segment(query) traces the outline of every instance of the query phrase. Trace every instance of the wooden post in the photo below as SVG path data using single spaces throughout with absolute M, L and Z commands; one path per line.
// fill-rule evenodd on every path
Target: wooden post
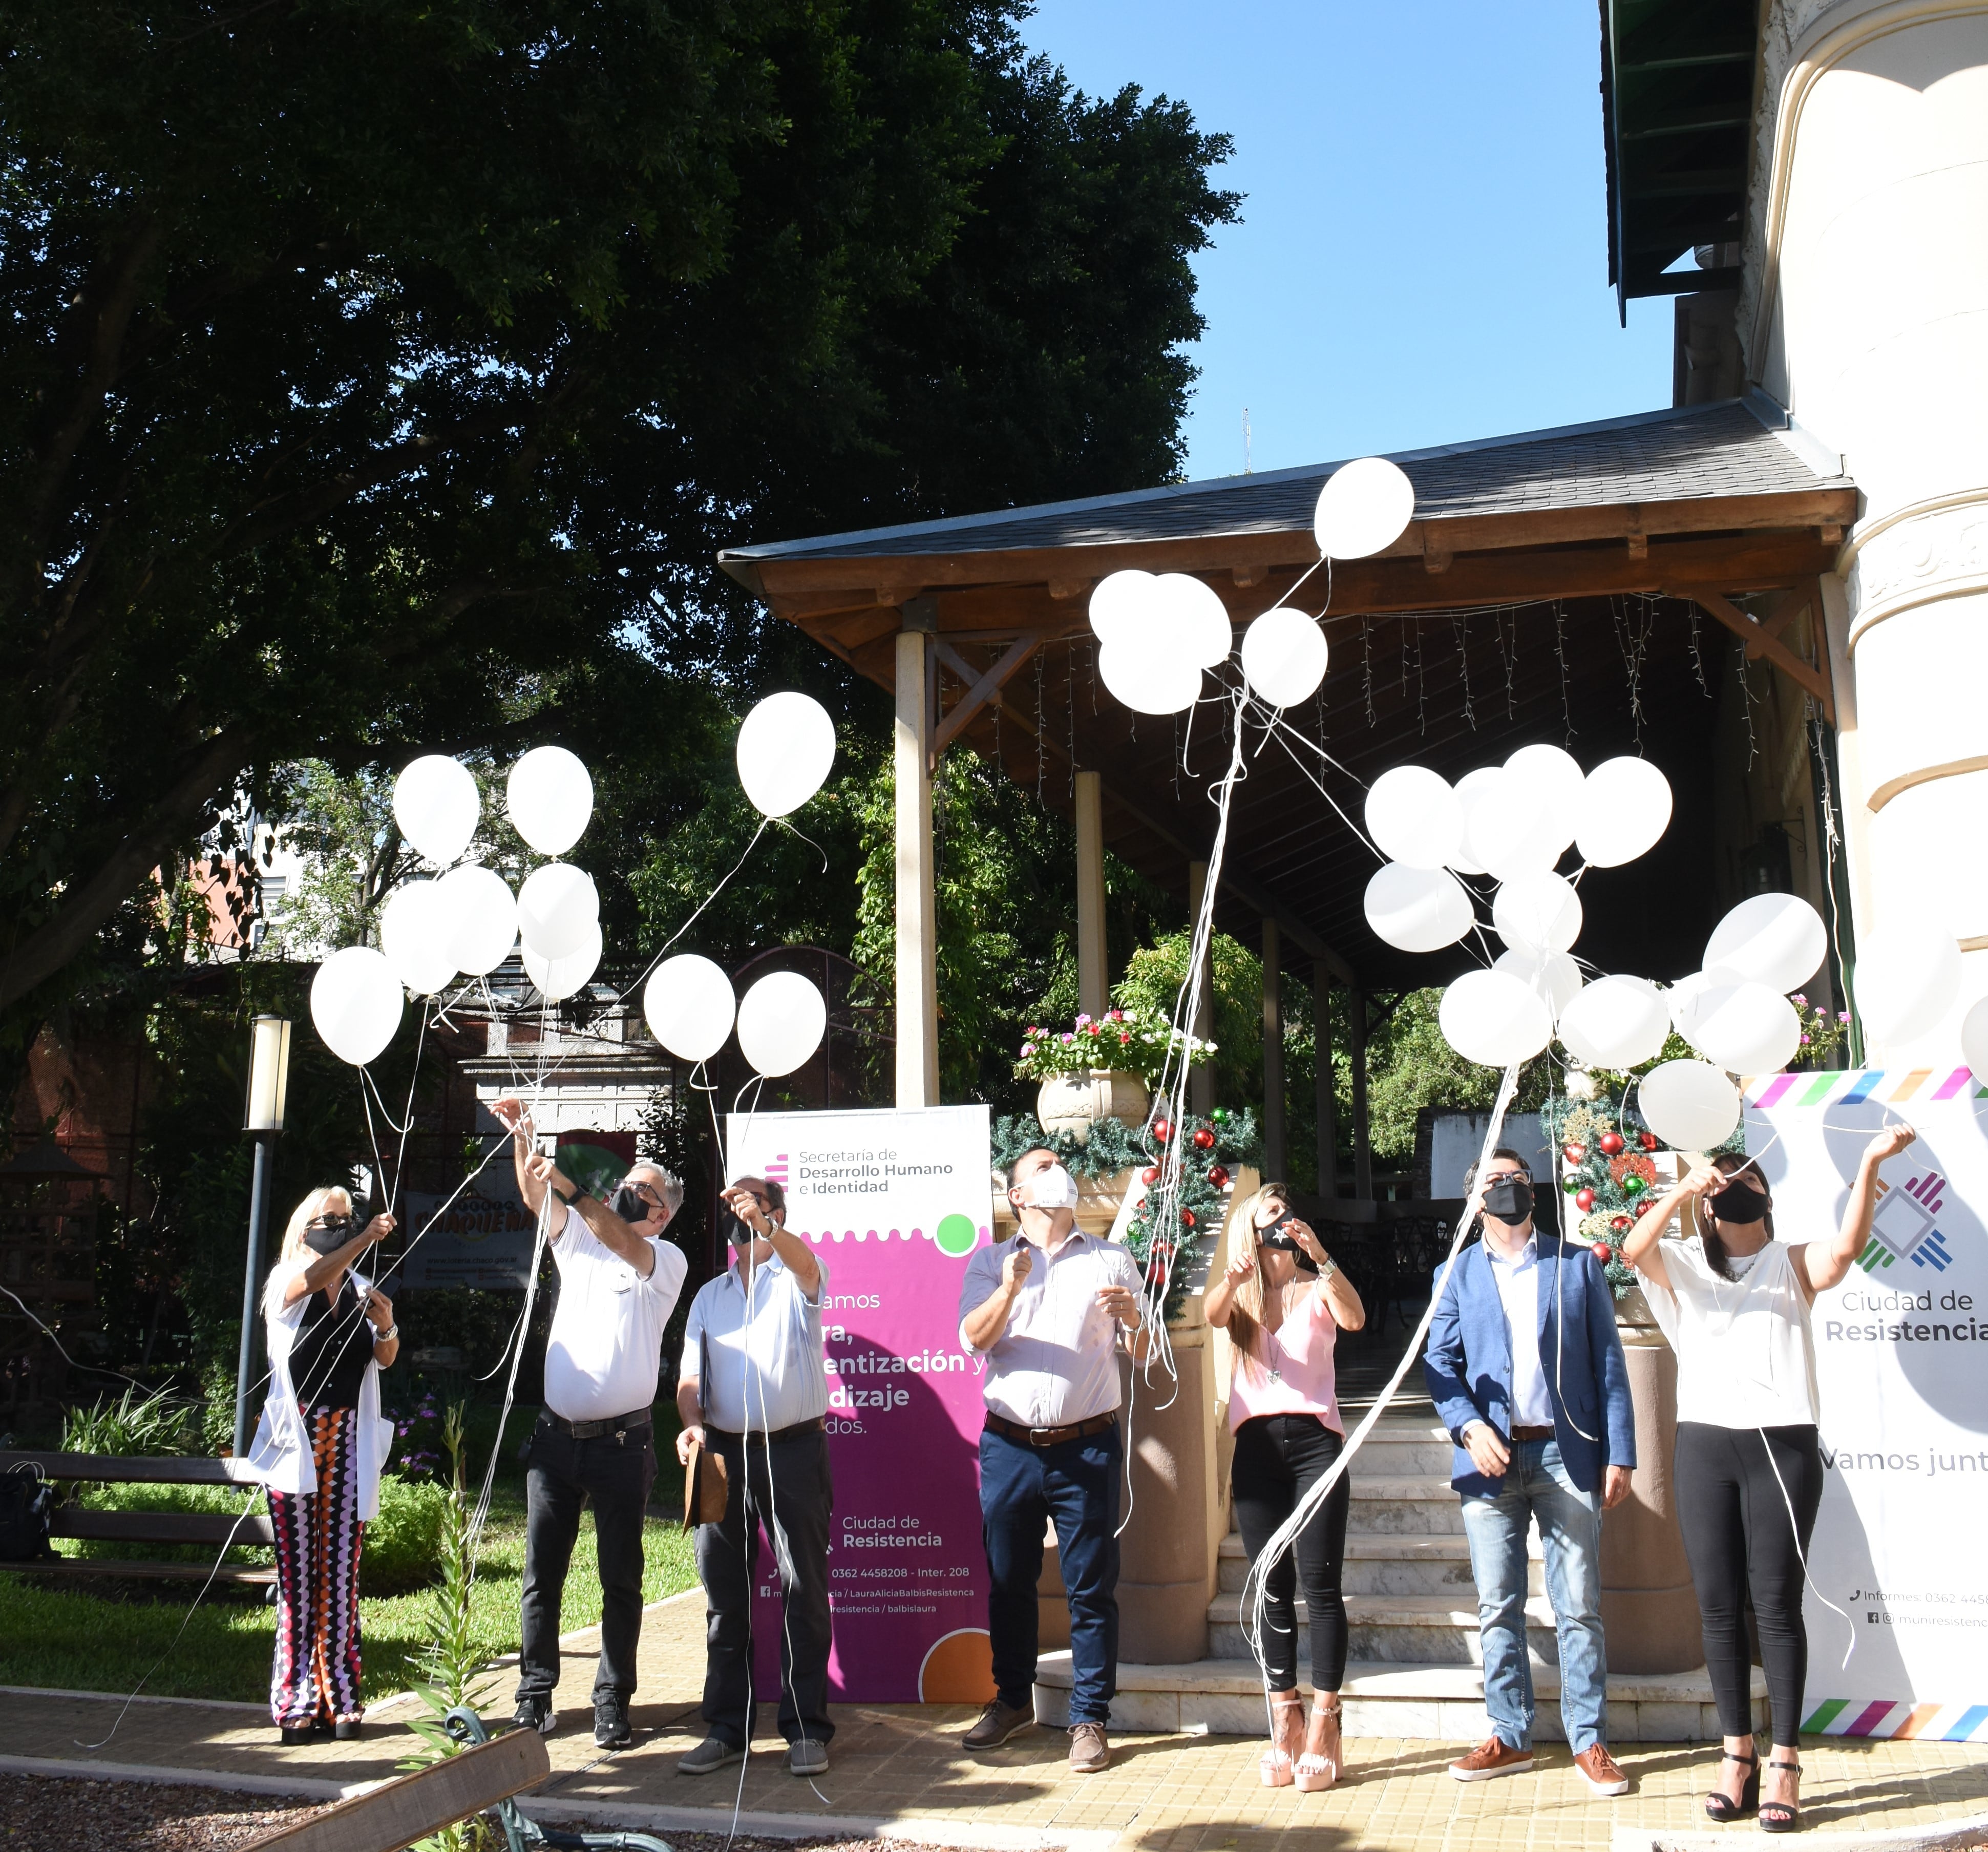
M 916 599 L 905 604 L 895 658 L 894 796 L 895 855 L 895 1104 L 901 1110 L 938 1105 L 935 902 L 929 748 L 932 722 L 927 689 L 935 613 L 930 600 Z
M 1313 969 L 1314 1013 L 1315 1025 L 1316 1093 L 1318 1193 L 1328 1200 L 1337 1197 L 1336 1099 L 1330 1011 L 1330 973 L 1322 960 L 1315 960 Z
M 1359 1200 L 1373 1200 L 1374 1190 L 1368 1090 L 1367 1058 L 1368 1004 L 1364 989 L 1356 987 L 1349 989 L 1349 1052 L 1351 1069 L 1352 1107 L 1354 1119 L 1354 1196 Z
M 1105 922 L 1105 892 L 1103 865 L 1100 774 L 1094 770 L 1078 770 L 1074 778 L 1077 865 L 1078 999 L 1080 1010 L 1095 1019 L 1102 1016 L 1108 1006 L 1109 977 Z
M 1192 1069 L 1187 1095 L 1190 1112 L 1203 1118 L 1209 1116 L 1214 1104 L 1214 1078 L 1212 1067 L 1205 1065 Z M 1201 1041 L 1212 1040 L 1212 937 L 1210 953 L 1202 967 L 1199 1004 L 1189 1032 Z M 1190 946 L 1206 889 L 1208 865 L 1205 862 L 1191 861 L 1188 868 Z
M 1280 994 L 1280 934 L 1276 920 L 1266 917 L 1262 920 L 1263 975 L 1262 1013 L 1264 1100 L 1263 1136 L 1267 1173 L 1273 1180 L 1283 1180 L 1286 1172 L 1286 1109 L 1283 1053 L 1283 1030 Z

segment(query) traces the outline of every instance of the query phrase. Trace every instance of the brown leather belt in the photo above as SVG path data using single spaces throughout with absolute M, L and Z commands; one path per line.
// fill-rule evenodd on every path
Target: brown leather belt
M 1514 1426 L 1511 1431 L 1511 1438 L 1516 1441 L 1540 1441 L 1554 1439 L 1556 1431 L 1554 1427 L 1549 1426 Z
M 1032 1427 L 1014 1422 L 990 1411 L 985 1415 L 985 1427 L 1016 1443 L 1040 1450 L 1105 1432 L 1117 1425 L 1115 1411 L 1070 1424 L 1050 1427 Z

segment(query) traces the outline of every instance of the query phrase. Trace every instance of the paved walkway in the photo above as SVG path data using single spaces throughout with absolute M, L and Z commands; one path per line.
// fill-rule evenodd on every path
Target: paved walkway
M 1453 1745 L 1374 1739 L 1349 1739 L 1347 1779 L 1324 1796 L 1262 1788 L 1256 1770 L 1259 1745 L 1240 1738 L 1120 1735 L 1111 1770 L 1087 1779 L 1068 1774 L 1063 1733 L 1038 1731 L 983 1759 L 964 1754 L 958 1741 L 972 1713 L 963 1707 L 840 1707 L 830 1771 L 812 1785 L 786 1775 L 783 1756 L 770 1745 L 751 1759 L 743 1785 L 742 1829 L 759 1833 L 891 1836 L 1016 1851 L 1061 1844 L 1087 1852 L 1327 1852 L 1340 1847 L 1501 1852 L 1591 1847 L 1623 1852 L 1757 1834 L 1753 1824 L 1717 1832 L 1698 1810 L 1714 1756 L 1704 1745 L 1645 1745 L 1620 1752 L 1634 1791 L 1614 1803 L 1591 1796 L 1560 1745 L 1547 1745 L 1534 1774 L 1466 1786 L 1442 1775 Z M 121 1701 L 100 1696 L 0 1691 L 0 1769 L 139 1774 L 190 1770 L 263 1793 L 326 1794 L 390 1776 L 408 1748 L 407 1697 L 374 1707 L 366 1741 L 282 1749 L 259 1708 L 186 1701 L 140 1701 L 111 1731 Z M 611 1757 L 593 1748 L 588 1703 L 593 1636 L 570 1637 L 560 1732 L 549 1740 L 554 1777 L 529 1806 L 540 1816 L 668 1830 L 726 1829 L 739 1787 L 737 1767 L 695 1781 L 674 1774 L 678 1755 L 700 1739 L 702 1596 L 695 1590 L 651 1609 L 644 1627 L 636 1747 Z M 1852 1832 L 1934 1830 L 1988 1813 L 1988 1751 L 1966 1745 L 1828 1740 L 1804 1746 L 1804 1844 Z M 509 1710 L 509 1675 L 485 1708 L 495 1717 Z

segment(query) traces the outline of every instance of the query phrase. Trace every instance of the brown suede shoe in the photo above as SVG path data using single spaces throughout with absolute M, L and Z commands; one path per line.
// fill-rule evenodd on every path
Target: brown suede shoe
M 1449 1773 L 1460 1782 L 1476 1782 L 1531 1770 L 1533 1762 L 1531 1752 L 1509 1746 L 1494 1735 L 1469 1754 L 1449 1764 Z
M 997 1698 L 987 1705 L 978 1719 L 963 1735 L 963 1746 L 971 1751 L 982 1751 L 1001 1745 L 1023 1730 L 1034 1727 L 1036 1721 L 1032 1706 L 1009 1706 Z
M 1629 1786 L 1628 1779 L 1604 1745 L 1597 1742 L 1574 1757 L 1574 1763 L 1591 1789 L 1601 1795 L 1612 1796 L 1626 1793 Z
M 1070 1767 L 1073 1773 L 1101 1772 L 1110 1766 L 1111 1753 L 1104 1725 L 1097 1722 L 1080 1722 L 1070 1727 Z

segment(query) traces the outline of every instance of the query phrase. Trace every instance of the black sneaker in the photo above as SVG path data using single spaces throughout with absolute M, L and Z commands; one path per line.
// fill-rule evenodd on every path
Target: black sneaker
M 617 1695 L 607 1694 L 595 1699 L 594 1741 L 598 1747 L 608 1750 L 628 1746 L 634 1740 L 626 1701 Z
M 539 1695 L 523 1695 L 518 1698 L 512 1721 L 515 1728 L 536 1730 L 541 1735 L 550 1735 L 556 1728 L 556 1714 L 548 1696 Z

